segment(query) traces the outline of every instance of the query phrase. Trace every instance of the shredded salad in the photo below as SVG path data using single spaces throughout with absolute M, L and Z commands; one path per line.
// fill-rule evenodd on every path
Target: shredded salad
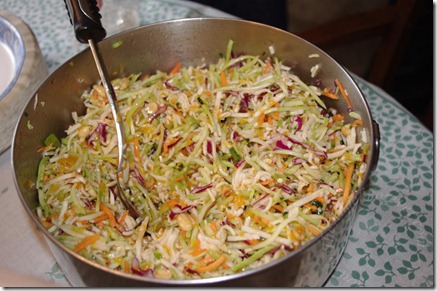
M 73 111 L 74 124 L 66 130 L 66 137 L 59 139 L 53 134 L 49 135 L 40 151 L 44 154 L 39 166 L 37 184 L 39 203 L 37 214 L 45 228 L 65 246 L 86 258 L 114 270 L 162 279 L 192 279 L 222 276 L 258 267 L 285 255 L 317 236 L 335 220 L 355 195 L 366 171 L 367 135 L 359 115 L 354 111 L 346 90 L 338 80 L 326 87 L 306 84 L 274 56 L 264 58 L 243 54 L 234 56 L 230 40 L 226 53 L 215 64 L 185 67 L 178 63 L 169 73 L 158 71 L 152 75 L 136 74 L 112 80 L 124 123 L 127 142 L 126 157 L 129 166 L 124 169 L 123 174 L 131 194 L 130 199 L 146 217 L 142 220 L 132 218 L 119 199 L 116 186 L 117 140 L 114 121 L 105 91 L 98 83 L 81 95 L 87 112 L 82 117 Z M 350 117 L 326 107 L 323 98 L 332 98 L 347 103 Z

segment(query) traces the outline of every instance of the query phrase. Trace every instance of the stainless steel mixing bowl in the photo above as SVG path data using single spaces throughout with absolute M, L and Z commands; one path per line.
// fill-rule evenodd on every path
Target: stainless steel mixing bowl
M 140 72 L 153 73 L 157 70 L 168 71 L 179 61 L 185 66 L 216 62 L 219 56 L 224 55 L 229 39 L 234 40 L 234 53 L 242 52 L 255 55 L 268 56 L 272 53 L 290 67 L 307 83 L 313 83 L 319 79 L 325 84 L 333 84 L 335 78 L 339 79 L 347 90 L 353 104 L 354 110 L 362 116 L 363 127 L 367 128 L 370 147 L 365 183 L 360 187 L 357 194 L 338 220 L 319 236 L 299 249 L 280 259 L 257 269 L 243 272 L 229 276 L 206 279 L 186 280 L 169 280 L 145 278 L 112 270 L 89 261 L 65 247 L 47 232 L 37 218 L 35 212 L 38 203 L 35 185 L 37 169 L 41 156 L 37 151 L 48 134 L 53 133 L 65 137 L 65 130 L 73 121 L 71 115 L 73 111 L 84 114 L 84 107 L 80 99 L 80 94 L 99 79 L 90 50 L 86 49 L 66 62 L 50 75 L 36 91 L 23 111 L 16 128 L 12 149 L 12 159 L 15 182 L 22 203 L 32 220 L 44 235 L 54 255 L 66 276 L 73 286 L 236 286 L 321 286 L 327 279 L 339 261 L 346 246 L 353 222 L 371 172 L 377 162 L 379 138 L 376 122 L 372 118 L 367 102 L 351 77 L 344 69 L 324 52 L 302 39 L 292 34 L 266 25 L 242 20 L 197 18 L 169 21 L 149 25 L 118 34 L 106 39 L 99 44 L 110 74 L 114 77 L 118 77 Z M 328 100 L 326 105 L 335 107 L 339 112 L 347 114 L 346 102 L 332 102 Z M 313 78 L 309 70 L 316 65 L 320 66 L 317 75 Z M 308 57 L 317 53 L 318 57 Z M 113 46 L 114 42 L 123 45 Z M 27 125 L 32 124 L 32 130 Z

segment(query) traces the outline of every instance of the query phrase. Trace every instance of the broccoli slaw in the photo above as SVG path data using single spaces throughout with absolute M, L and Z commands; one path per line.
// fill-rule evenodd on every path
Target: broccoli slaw
M 65 246 L 90 260 L 114 270 L 162 279 L 190 279 L 222 276 L 256 268 L 281 257 L 305 244 L 333 223 L 353 198 L 364 179 L 368 149 L 367 134 L 358 113 L 354 112 L 346 90 L 339 80 L 326 87 L 306 84 L 277 58 L 233 54 L 231 40 L 225 55 L 214 64 L 184 67 L 179 63 L 169 73 L 158 71 L 152 75 L 136 74 L 112 80 L 125 126 L 127 167 L 123 169 L 123 177 L 131 193 L 130 200 L 146 216 L 143 221 L 132 218 L 119 199 L 116 186 L 117 138 L 113 117 L 103 86 L 95 84 L 81 96 L 87 110 L 83 117 L 73 112 L 74 123 L 66 131 L 67 136 L 60 140 L 54 135 L 49 135 L 40 151 L 44 154 L 39 166 L 37 184 L 39 204 L 37 214 L 45 228 Z M 335 102 L 347 102 L 350 113 L 346 116 L 325 105 L 323 98 L 340 99 Z

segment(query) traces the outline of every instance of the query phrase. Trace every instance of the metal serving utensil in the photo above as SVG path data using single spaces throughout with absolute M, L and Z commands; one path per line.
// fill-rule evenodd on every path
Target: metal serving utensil
M 82 43 L 88 43 L 90 47 L 99 75 L 106 92 L 110 104 L 116 127 L 118 146 L 118 160 L 116 184 L 119 195 L 118 195 L 124 205 L 134 219 L 142 218 L 142 214 L 129 200 L 125 195 L 125 185 L 122 173 L 126 148 L 124 129 L 122 117 L 120 114 L 117 104 L 116 95 L 110 80 L 100 52 L 97 43 L 106 36 L 106 32 L 102 25 L 100 20 L 101 16 L 97 4 L 97 0 L 65 0 L 66 7 L 72 24 L 74 28 L 75 35 L 77 40 Z

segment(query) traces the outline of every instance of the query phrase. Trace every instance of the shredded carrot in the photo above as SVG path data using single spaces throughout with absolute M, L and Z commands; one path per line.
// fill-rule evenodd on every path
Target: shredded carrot
M 124 272 L 126 273 L 130 273 L 130 268 L 128 260 L 125 260 L 124 263 Z
M 261 183 L 264 187 L 265 186 L 275 181 L 274 180 L 273 178 L 270 178 L 265 181 L 260 182 L 260 185 Z
M 217 231 L 217 227 L 215 221 L 212 220 L 210 223 L 210 226 L 214 233 L 217 233 L 218 229 Z
M 134 148 L 134 156 L 138 159 L 141 164 L 142 164 L 142 160 L 139 149 L 139 140 L 137 136 L 135 136 L 134 138 L 133 136 Z
M 277 165 L 272 161 L 266 161 L 266 164 L 270 166 L 272 166 Z
M 223 71 L 220 73 L 221 81 L 221 85 L 223 86 L 227 86 L 228 84 L 225 73 Z
M 179 61 L 171 71 L 170 70 L 169 76 L 171 76 L 175 74 L 179 71 L 181 67 L 181 63 Z
M 163 143 L 163 147 L 162 151 L 165 155 L 168 151 L 168 147 L 167 138 Z
M 334 122 L 336 122 L 344 120 L 344 115 L 340 114 L 337 114 L 332 117 L 332 118 Z
M 114 227 L 116 224 L 117 223 L 114 215 L 111 209 L 110 209 L 105 205 L 102 202 L 100 205 L 100 210 L 104 212 L 108 215 L 109 221 L 111 227 Z
M 190 262 L 189 262 L 186 267 L 186 268 L 191 269 L 195 268 L 194 267 L 194 264 Z
M 311 204 L 311 203 L 307 203 L 303 205 L 303 207 L 308 208 L 313 212 L 317 211 L 317 206 Z
M 262 224 L 267 225 L 269 224 L 269 220 L 263 217 L 262 217 L 255 215 L 254 217 L 253 215 L 252 221 L 257 224 Z
M 285 164 L 283 164 L 279 170 L 279 173 L 283 173 L 287 168 L 287 165 Z
M 94 222 L 92 223 L 97 223 L 107 219 L 110 217 L 105 213 L 105 214 L 100 215 L 102 216 L 97 217 L 92 220 Z
M 323 92 L 322 93 L 323 95 L 327 97 L 335 100 L 339 99 L 339 97 L 335 94 L 331 92 L 330 91 L 328 88 L 324 88 Z
M 280 212 L 283 212 L 284 209 L 281 205 L 277 204 L 273 206 L 272 207 Z
M 351 183 L 354 167 L 355 166 L 353 163 L 349 165 L 346 171 L 345 184 L 343 198 L 343 205 L 346 206 L 350 194 L 351 188 Z
M 84 220 L 80 221 L 81 225 L 88 225 L 89 222 L 87 220 Z
M 274 111 L 272 115 L 273 119 L 278 120 L 280 116 L 280 112 L 278 111 L 275 112 Z
M 174 182 L 178 182 L 183 180 L 186 178 L 183 176 L 181 176 L 174 179 L 170 181 Z
M 357 119 L 353 121 L 352 124 L 353 127 L 357 126 L 361 126 L 363 124 L 362 120 Z
M 108 104 L 107 98 L 103 98 L 105 99 L 99 99 L 98 101 L 98 105 L 100 106 L 104 106 L 107 102 Z M 119 102 L 122 100 L 117 100 L 117 102 Z
M 310 224 L 305 225 L 307 226 L 308 231 L 309 231 L 315 236 L 319 235 L 321 231 L 317 228 L 314 226 Z
M 127 216 L 129 212 L 127 209 L 118 220 L 118 223 L 121 224 L 122 224 L 125 219 Z
M 320 201 L 318 202 L 324 203 L 325 201 L 323 197 L 321 196 L 318 197 L 314 199 L 318 201 Z
M 258 124 L 259 125 L 260 125 L 264 122 L 265 118 L 265 113 L 261 113 L 259 117 L 257 122 Z
M 170 147 L 175 145 L 181 138 L 179 137 L 175 137 L 177 138 L 166 139 L 163 144 L 163 153 L 168 153 Z
M 223 255 L 216 260 L 210 264 L 206 266 L 198 267 L 200 268 L 196 269 L 196 272 L 200 273 L 204 273 L 217 269 L 222 264 L 226 261 L 226 257 L 227 256 Z
M 95 235 L 91 235 L 84 238 L 75 246 L 74 250 L 79 253 L 80 252 L 85 249 L 88 245 L 90 245 L 94 243 L 99 239 L 100 235 L 101 234 L 93 234 Z
M 265 66 L 264 69 L 264 74 L 266 74 L 270 72 L 270 67 L 271 69 L 272 65 L 270 61 L 267 61 Z
M 41 147 L 37 149 L 38 154 L 39 152 L 43 152 L 47 150 L 49 147 L 45 146 Z
M 337 79 L 335 79 L 335 83 L 339 89 L 349 108 L 352 109 L 352 104 L 350 99 L 348 95 L 341 82 Z
M 259 243 L 259 240 L 257 239 L 248 239 L 250 240 L 245 240 L 251 245 L 255 245 Z
M 307 193 L 310 194 L 314 192 L 314 184 L 312 183 L 310 183 L 307 188 Z
M 205 249 L 201 249 L 200 246 L 200 240 L 197 238 L 194 245 L 193 250 L 190 252 L 193 257 L 194 255 L 194 257 L 199 255 L 205 252 L 206 251 Z
M 267 122 L 271 125 L 273 125 L 273 119 L 271 115 L 268 115 L 267 118 Z
M 207 255 L 202 258 L 203 259 L 198 260 L 199 265 L 207 265 L 215 261 L 214 258 L 210 257 L 212 256 Z
M 165 202 L 165 204 L 166 204 L 170 207 L 174 207 L 178 204 L 179 204 L 180 201 L 179 198 L 175 197 L 177 198 L 174 198 Z

